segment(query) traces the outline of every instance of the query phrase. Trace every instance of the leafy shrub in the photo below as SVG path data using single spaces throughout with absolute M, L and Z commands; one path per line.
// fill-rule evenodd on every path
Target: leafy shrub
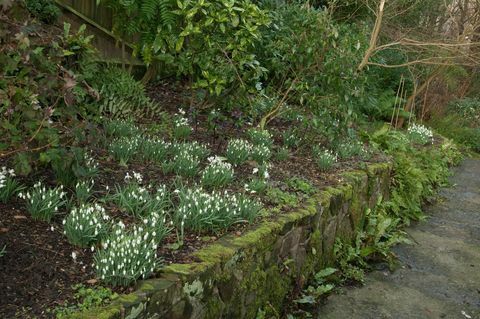
M 104 208 L 97 204 L 91 205 L 82 205 L 79 207 L 74 207 L 63 221 L 64 229 L 64 233 L 71 244 L 81 247 L 87 247 L 94 243 L 95 243 L 106 235 L 108 230 L 108 225 L 105 223 L 109 220 L 109 216 L 105 212 Z
M 458 114 L 471 125 L 468 126 L 475 127 L 480 127 L 480 99 L 476 98 L 462 98 L 464 99 L 456 100 L 450 103 L 448 107 L 450 112 L 454 114 Z
M 226 192 L 222 193 L 217 192 L 207 193 L 200 189 L 181 189 L 178 193 L 179 204 L 173 215 L 173 221 L 176 226 L 181 232 L 182 237 L 185 228 L 195 232 L 209 231 L 216 232 L 226 229 L 236 222 L 246 221 L 251 222 L 257 215 L 261 207 L 260 204 L 242 195 L 231 195 Z
M 253 3 L 248 0 L 241 0 L 234 3 L 221 0 L 206 2 L 155 0 L 127 1 L 121 2 L 110 0 L 102 0 L 114 9 L 114 29 L 122 34 L 142 34 L 138 46 L 139 50 L 144 61 L 149 64 L 155 61 L 161 61 L 180 75 L 189 75 L 193 76 L 195 87 L 206 89 L 212 94 L 218 95 L 226 88 L 234 88 L 233 84 L 237 81 L 241 83 L 247 83 L 259 77 L 263 70 L 259 65 L 251 51 L 260 34 L 259 27 L 268 23 L 267 15 Z
M 217 188 L 222 187 L 228 184 L 233 180 L 234 176 L 234 172 L 231 164 L 223 161 L 223 159 L 217 156 L 209 158 L 209 165 L 203 170 L 201 178 L 201 182 L 204 187 L 209 188 Z
M 38 39 L 35 32 L 30 32 L 34 26 L 29 20 L 21 22 L 24 32 L 18 33 L 17 22 L 3 24 L 5 28 L 2 56 L 0 63 L 0 125 L 3 129 L 0 139 L 0 151 L 14 154 L 15 169 L 20 174 L 29 174 L 32 168 L 32 163 L 49 162 L 47 151 L 66 145 L 70 146 L 83 141 L 89 136 L 93 128 L 85 124 L 90 119 L 95 119 L 98 114 L 93 106 L 97 94 L 89 84 L 96 71 L 91 62 L 96 51 L 90 44 L 91 38 L 84 35 L 85 27 L 81 27 L 77 33 L 71 34 L 69 24 L 64 24 L 64 35 L 51 44 L 45 43 L 44 39 Z
M 60 9 L 56 5 L 54 0 L 26 0 L 26 5 L 29 12 L 43 22 L 49 24 L 56 22 L 61 13 Z
M 431 125 L 435 130 L 437 132 L 443 136 L 450 138 L 457 143 L 465 146 L 473 150 L 473 151 L 480 152 L 480 127 L 472 127 L 468 120 L 466 120 L 459 115 L 455 114 L 450 114 L 440 117 L 434 117 L 429 121 L 429 125 Z
M 48 189 L 39 182 L 34 185 L 34 186 L 29 192 L 23 193 L 19 193 L 18 196 L 26 201 L 26 209 L 31 215 L 34 219 L 46 221 L 50 221 L 56 212 L 57 214 L 59 208 L 63 206 L 66 202 L 64 198 L 66 194 L 63 190 L 63 186 L 61 185 L 58 187 Z
M 10 198 L 19 192 L 24 188 L 15 178 L 15 171 L 12 169 L 7 169 L 6 167 L 2 167 L 0 171 L 0 201 L 4 203 L 9 202 Z
M 433 132 L 429 129 L 423 125 L 412 123 L 408 128 L 407 133 L 408 131 L 408 136 L 410 140 L 417 144 L 424 145 L 428 143 L 433 143 Z
M 110 236 L 102 244 L 102 248 L 97 251 L 94 256 L 95 266 L 97 277 L 106 283 L 115 286 L 127 286 L 134 282 L 140 278 L 146 278 L 158 267 L 159 263 L 156 252 L 158 243 L 156 236 L 153 235 L 153 230 L 135 226 L 132 230 L 126 230 L 124 224 L 119 221 L 114 227 Z
M 315 146 L 313 150 L 313 154 L 315 162 L 321 171 L 325 172 L 330 170 L 333 166 L 337 160 L 337 157 L 331 150 L 323 149 L 317 146 Z
M 241 139 L 233 139 L 228 142 L 226 153 L 226 157 L 230 163 L 236 166 L 240 165 L 247 161 L 252 149 L 252 145 L 248 141 Z

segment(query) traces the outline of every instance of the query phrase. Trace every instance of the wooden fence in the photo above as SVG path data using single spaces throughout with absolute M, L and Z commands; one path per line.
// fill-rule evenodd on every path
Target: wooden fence
M 131 55 L 133 47 L 115 36 L 112 31 L 113 25 L 113 13 L 111 9 L 101 4 L 97 6 L 97 0 L 55 0 L 57 4 L 61 7 L 63 11 L 62 20 L 71 23 L 73 28 L 78 28 L 81 24 L 86 24 L 87 28 L 87 32 L 95 36 L 93 43 L 99 50 L 102 56 L 106 61 L 120 63 L 124 63 L 136 65 L 142 65 L 142 62 Z

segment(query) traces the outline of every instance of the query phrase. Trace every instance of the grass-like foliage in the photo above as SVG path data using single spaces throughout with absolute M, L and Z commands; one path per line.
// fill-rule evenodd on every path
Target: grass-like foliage
M 171 148 L 173 154 L 173 158 L 162 165 L 162 168 L 165 173 L 173 172 L 177 175 L 184 177 L 193 177 L 197 175 L 199 170 L 200 162 L 210 153 L 209 149 L 205 146 L 197 142 L 190 143 L 183 143 L 173 144 Z
M 141 151 L 142 158 L 148 161 L 156 163 L 162 163 L 167 157 L 169 153 L 171 144 L 160 139 L 154 138 L 152 139 L 145 139 L 142 143 L 140 151 Z
M 121 120 L 106 120 L 104 126 L 105 132 L 108 137 L 118 138 L 125 137 L 134 137 L 140 134 L 141 130 L 131 121 Z
M 412 123 L 408 128 L 407 133 L 408 131 L 408 136 L 412 142 L 422 145 L 428 144 L 432 144 L 433 142 L 433 134 L 432 130 L 423 125 L 419 124 Z
M 19 193 L 24 187 L 15 179 L 15 171 L 12 169 L 7 169 L 6 167 L 2 167 L 0 171 L 0 201 L 4 203 L 8 202 L 14 195 Z
M 273 145 L 273 141 L 271 133 L 269 132 L 270 131 L 253 128 L 247 131 L 247 134 L 251 142 L 255 145 L 262 145 L 267 147 L 270 149 Z
M 252 145 L 248 141 L 241 139 L 233 139 L 228 142 L 226 153 L 226 157 L 231 164 L 235 166 L 241 165 L 247 161 L 249 157 L 252 150 Z
M 175 114 L 173 121 L 174 126 L 173 129 L 173 135 L 174 139 L 179 140 L 184 140 L 188 138 L 191 134 L 193 130 L 189 123 L 188 119 L 185 116 L 185 111 L 181 109 L 180 109 L 178 114 Z
M 174 212 L 173 217 L 173 222 L 183 235 L 185 229 L 199 233 L 204 232 L 218 232 L 226 229 L 236 222 L 252 222 L 257 215 L 262 206 L 259 203 L 242 195 L 233 195 L 226 192 L 215 192 L 209 193 L 205 192 L 201 189 L 192 189 L 188 188 L 179 190 L 178 195 L 178 206 Z
M 126 166 L 128 162 L 132 160 L 136 156 L 139 149 L 141 145 L 141 139 L 138 137 L 122 137 L 112 141 L 109 146 L 109 152 L 115 160 L 119 161 L 121 165 Z
M 106 213 L 104 208 L 96 203 L 91 205 L 82 205 L 79 207 L 74 207 L 63 221 L 64 228 L 64 232 L 70 243 L 80 247 L 87 247 L 95 243 L 102 238 L 104 238 L 108 231 L 108 223 L 109 217 Z
M 337 153 L 339 158 L 345 160 L 353 157 L 362 154 L 363 150 L 363 146 L 362 143 L 356 140 L 349 140 L 341 143 L 337 145 L 336 150 Z
M 268 146 L 259 144 L 261 145 L 254 145 L 252 148 L 251 154 L 251 158 L 259 164 L 262 164 L 267 163 L 271 156 L 271 150 Z
M 65 198 L 66 194 L 63 190 L 63 186 L 61 185 L 57 187 L 48 189 L 40 181 L 33 186 L 31 190 L 25 193 L 19 193 L 18 196 L 26 201 L 26 209 L 34 219 L 46 221 L 50 221 L 52 218 L 66 202 Z
M 216 156 L 209 158 L 209 165 L 203 170 L 201 178 L 201 182 L 204 187 L 209 188 L 219 188 L 224 186 L 228 184 L 233 180 L 234 176 L 234 171 L 230 163 L 224 162 L 222 158 Z
M 137 226 L 130 230 L 127 230 L 124 224 L 120 222 L 114 226 L 110 236 L 102 244 L 102 248 L 97 251 L 94 257 L 97 277 L 106 283 L 115 286 L 127 286 L 140 278 L 147 278 L 159 265 L 159 260 L 156 253 L 158 242 L 156 236 L 151 229 Z
M 127 183 L 123 186 L 116 186 L 116 190 L 114 194 L 110 196 L 110 200 L 112 201 L 122 210 L 133 216 L 142 217 L 149 216 L 151 213 L 163 211 L 170 203 L 170 196 L 165 185 L 159 185 L 152 193 L 149 188 L 141 185 L 141 175 L 134 172 L 134 176 L 140 176 L 140 181 L 138 178 L 132 177 L 127 173 L 126 178 Z
M 316 145 L 313 149 L 313 154 L 315 162 L 320 170 L 323 172 L 329 171 L 337 161 L 337 156 L 330 150 L 324 149 Z
M 75 188 L 75 196 L 78 203 L 84 203 L 88 202 L 88 201 L 92 195 L 93 192 L 94 182 L 93 180 L 87 180 L 85 181 L 80 181 L 76 183 Z

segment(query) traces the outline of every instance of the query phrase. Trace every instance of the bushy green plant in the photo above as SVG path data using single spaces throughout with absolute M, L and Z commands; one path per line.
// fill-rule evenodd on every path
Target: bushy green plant
M 140 128 L 135 125 L 132 121 L 122 120 L 117 120 L 113 119 L 105 121 L 104 126 L 105 132 L 108 137 L 118 138 L 127 137 L 131 138 L 141 134 Z
M 178 193 L 178 197 L 179 203 L 173 215 L 173 222 L 180 231 L 182 238 L 185 229 L 200 233 L 205 231 L 216 232 L 226 229 L 236 222 L 252 222 L 257 215 L 261 207 L 259 203 L 242 195 L 232 195 L 225 192 L 222 193 L 218 192 L 207 193 L 200 189 L 181 189 Z
M 247 0 L 232 2 L 217 0 L 205 2 L 155 0 L 148 0 L 121 2 L 110 0 L 102 0 L 114 9 L 114 29 L 122 35 L 127 34 L 142 34 L 138 46 L 139 54 L 147 64 L 157 61 L 161 61 L 180 75 L 193 76 L 195 87 L 205 89 L 211 94 L 219 95 L 226 88 L 234 88 L 237 81 L 241 84 L 255 81 L 263 72 L 251 51 L 260 34 L 259 27 L 268 24 L 267 14 L 255 4 Z
M 267 163 L 271 156 L 271 152 L 270 148 L 264 145 L 255 145 L 252 147 L 251 154 L 251 158 L 258 163 L 261 164 Z
M 179 140 L 184 140 L 188 138 L 191 134 L 192 133 L 192 129 L 189 123 L 187 118 L 185 117 L 185 113 L 186 112 L 181 109 L 180 109 L 178 114 L 175 115 L 173 119 L 173 125 L 174 123 L 173 131 L 173 135 L 174 139 Z
M 326 172 L 330 170 L 337 161 L 337 156 L 331 150 L 320 148 L 322 147 L 316 146 L 313 148 L 313 152 L 314 160 L 318 167 L 321 171 Z
M 301 138 L 297 136 L 296 132 L 292 129 L 287 129 L 289 130 L 285 130 L 282 135 L 284 145 L 289 148 L 295 148 L 299 146 L 301 142 Z
M 206 145 L 201 144 L 196 141 L 192 141 L 194 142 L 190 142 L 176 143 L 172 144 L 172 153 L 175 155 L 185 152 L 189 153 L 193 156 L 198 158 L 200 161 L 205 159 L 210 153 L 210 151 Z
M 109 216 L 105 213 L 105 209 L 101 206 L 97 204 L 89 204 L 85 205 L 82 205 L 78 207 L 74 207 L 63 221 L 64 229 L 64 233 L 71 244 L 81 247 L 88 247 L 93 244 L 104 238 L 107 233 Z
M 226 157 L 232 165 L 237 166 L 242 164 L 247 161 L 250 155 L 252 149 L 252 145 L 248 141 L 241 139 L 233 139 L 228 142 L 226 153 Z
M 162 163 L 166 159 L 170 152 L 171 143 L 164 141 L 160 139 L 155 138 L 151 139 L 143 139 L 140 151 L 143 159 L 156 163 Z
M 130 138 L 126 137 L 122 137 L 112 141 L 109 146 L 109 152 L 115 160 L 119 161 L 121 165 L 126 166 L 128 162 L 130 162 L 137 154 L 141 145 L 142 140 L 138 137 L 134 137 Z
M 12 196 L 16 195 L 25 188 L 15 179 L 15 171 L 12 169 L 7 169 L 6 167 L 2 167 L 0 171 L 0 201 L 4 203 L 8 202 Z
M 275 153 L 275 156 L 276 160 L 280 161 L 284 161 L 288 159 L 290 155 L 289 149 L 286 147 L 279 147 Z
M 114 226 L 110 236 L 106 240 L 102 242 L 102 248 L 96 251 L 94 258 L 97 277 L 107 284 L 114 286 L 127 286 L 134 282 L 140 278 L 147 278 L 159 265 L 159 260 L 157 256 L 157 248 L 158 242 L 151 229 L 145 229 L 141 227 L 134 226 L 132 230 L 126 230 L 124 223 L 120 222 Z
M 144 85 L 140 82 L 134 79 L 132 75 L 125 70 L 117 67 L 108 67 L 98 76 L 94 84 L 100 92 L 99 111 L 103 114 L 111 118 L 127 118 L 152 116 L 160 112 L 160 106 L 154 102 L 147 96 Z
M 264 146 L 270 149 L 271 149 L 273 145 L 273 141 L 271 133 L 269 132 L 270 131 L 253 128 L 247 131 L 247 134 L 251 142 L 256 146 Z
M 247 182 L 244 186 L 244 188 L 247 193 L 254 194 L 260 194 L 264 193 L 268 186 L 268 182 L 264 179 L 262 178 L 253 178 Z
M 29 12 L 41 21 L 45 23 L 50 24 L 56 22 L 61 13 L 60 9 L 56 5 L 54 0 L 26 0 L 26 5 Z
M 216 156 L 209 158 L 209 164 L 203 171 L 201 177 L 201 182 L 204 187 L 209 188 L 219 188 L 224 186 L 228 184 L 233 180 L 234 176 L 234 171 L 231 164 L 226 162 L 221 158 Z
M 161 212 L 170 204 L 170 197 L 165 185 L 158 186 L 152 194 L 148 188 L 141 185 L 141 174 L 133 172 L 133 178 L 127 172 L 126 179 L 127 184 L 124 187 L 116 186 L 116 191 L 110 198 L 120 209 L 134 216 L 144 217 L 149 215 L 154 212 Z
M 84 181 L 80 181 L 76 183 L 75 188 L 75 196 L 78 203 L 87 203 L 90 198 L 92 195 L 92 193 L 94 185 L 94 181 L 92 180 L 86 180 Z
M 74 145 L 82 142 L 94 131 L 94 126 L 87 125 L 88 121 L 96 118 L 98 114 L 93 104 L 97 94 L 89 85 L 96 72 L 95 68 L 90 67 L 96 63 L 91 62 L 96 51 L 90 43 L 92 37 L 84 36 L 85 27 L 80 27 L 78 32 L 71 34 L 69 24 L 64 24 L 64 36 L 55 37 L 56 41 L 46 42 L 44 38 L 39 38 L 39 33 L 27 31 L 37 28 L 30 19 L 15 21 L 16 14 L 5 13 L 7 17 L 12 20 L 3 24 L 2 58 L 0 64 L 0 125 L 3 129 L 0 138 L 0 151 L 14 154 L 14 165 L 18 174 L 27 174 L 31 172 L 33 163 L 50 162 L 48 152 L 53 149 Z M 24 25 L 23 33 L 15 26 Z M 34 4 L 43 3 L 38 1 L 29 1 Z
M 348 140 L 350 141 L 345 141 L 341 143 L 336 146 L 336 151 L 340 159 L 348 159 L 359 155 L 362 154 L 363 150 L 363 146 L 361 142 L 354 140 Z
M 186 150 L 182 150 L 175 154 L 172 160 L 165 162 L 162 166 L 164 173 L 168 173 L 172 172 L 180 176 L 187 177 L 192 177 L 196 176 L 199 170 L 200 161 L 198 157 L 192 154 Z
M 429 129 L 423 125 L 413 123 L 407 128 L 408 136 L 412 142 L 422 145 L 428 144 L 429 143 L 433 143 L 433 132 Z
M 87 287 L 82 284 L 78 284 L 71 287 L 76 291 L 74 297 L 76 304 L 71 304 L 66 302 L 62 305 L 57 307 L 52 310 L 48 309 L 46 313 L 51 313 L 58 319 L 69 318 L 72 314 L 91 309 L 91 308 L 98 307 L 108 304 L 111 301 L 117 298 L 117 294 L 111 291 L 111 289 L 99 286 L 97 286 L 90 288 Z
M 66 203 L 65 196 L 66 194 L 63 190 L 63 186 L 61 185 L 57 187 L 48 189 L 40 182 L 35 184 L 31 190 L 25 193 L 19 193 L 18 196 L 26 201 L 26 208 L 33 218 L 36 219 L 46 221 L 50 221 L 54 215 L 58 212 L 58 209 L 62 207 Z
M 468 122 L 470 127 L 480 127 L 480 99 L 476 98 L 464 98 L 462 99 L 456 100 L 450 103 L 448 107 L 451 113 L 460 115 L 464 120 Z

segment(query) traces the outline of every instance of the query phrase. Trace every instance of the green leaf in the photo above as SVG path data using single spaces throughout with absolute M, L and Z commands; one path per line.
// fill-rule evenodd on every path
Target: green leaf
M 182 49 L 184 41 L 185 38 L 182 36 L 180 36 L 176 43 L 175 47 L 177 52 L 178 52 Z

